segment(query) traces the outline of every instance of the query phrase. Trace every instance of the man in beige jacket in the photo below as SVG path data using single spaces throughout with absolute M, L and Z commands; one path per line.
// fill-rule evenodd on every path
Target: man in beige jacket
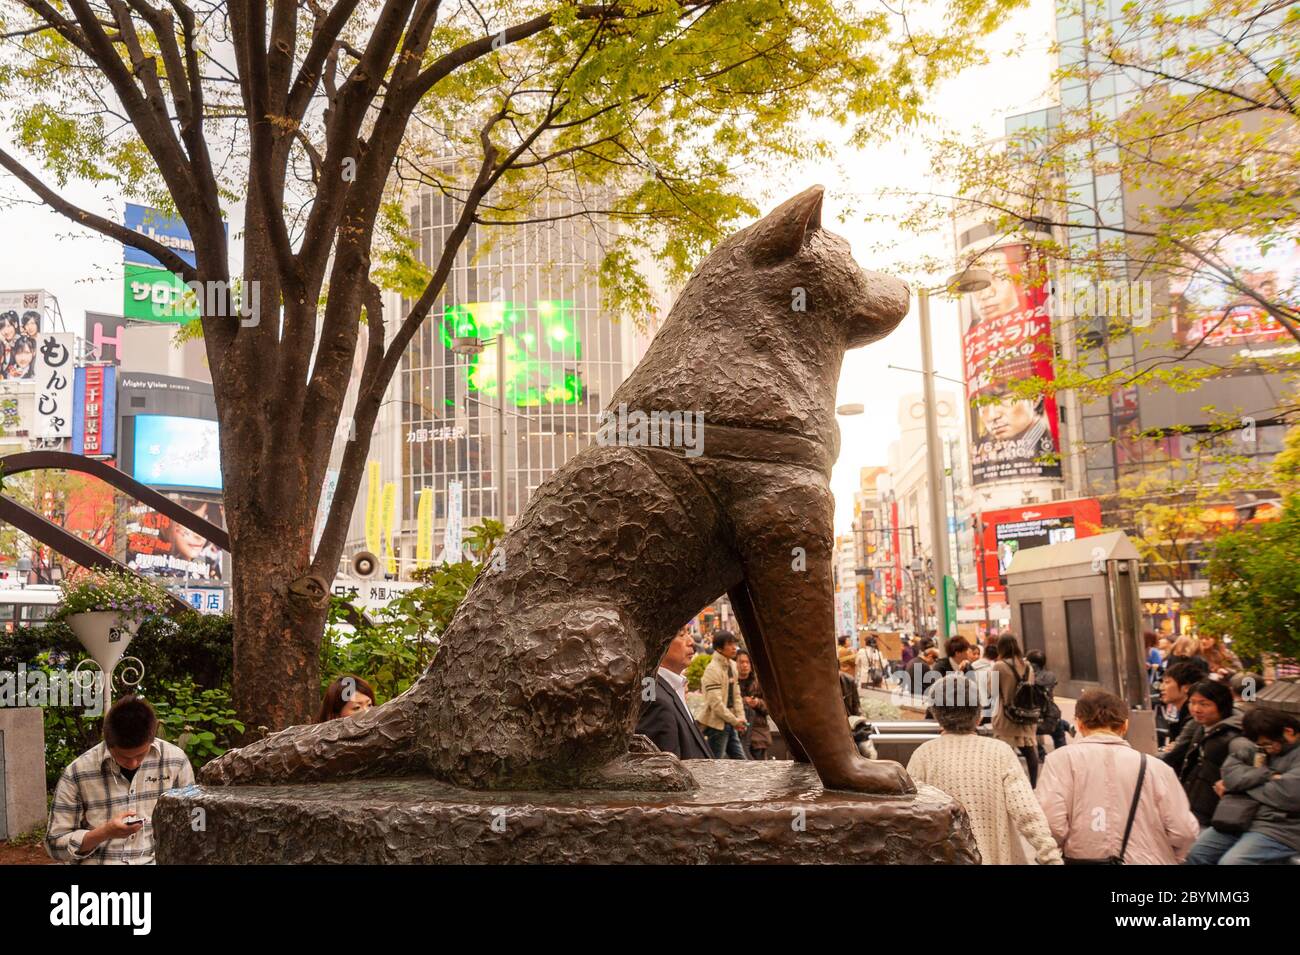
M 701 678 L 701 685 L 705 698 L 705 706 L 699 720 L 704 728 L 704 733 L 715 758 L 746 759 L 739 736 L 747 729 L 742 695 L 736 666 L 734 660 L 739 650 L 739 641 L 734 633 L 719 630 L 713 637 L 714 653 Z

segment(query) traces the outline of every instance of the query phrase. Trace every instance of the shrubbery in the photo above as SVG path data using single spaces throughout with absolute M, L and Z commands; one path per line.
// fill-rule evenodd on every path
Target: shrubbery
M 139 658 L 145 669 L 138 690 L 158 711 L 165 728 L 159 733 L 173 742 L 188 726 L 196 739 L 178 742 L 189 754 L 196 769 L 229 745 L 233 711 L 228 707 L 233 658 L 233 625 L 230 617 L 187 614 L 176 620 L 157 616 L 147 617 L 127 649 L 127 655 Z M 29 670 L 70 671 L 88 656 L 65 621 L 53 621 L 41 627 L 24 627 L 0 635 L 0 670 L 17 673 L 20 662 Z M 45 706 L 44 715 L 47 783 L 52 787 L 67 764 L 102 738 L 102 715 L 91 716 L 78 708 Z

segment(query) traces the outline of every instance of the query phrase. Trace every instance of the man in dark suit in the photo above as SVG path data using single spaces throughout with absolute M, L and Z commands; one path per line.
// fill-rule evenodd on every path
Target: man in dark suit
M 685 704 L 686 678 L 682 675 L 695 653 L 694 643 L 688 630 L 683 629 L 671 642 L 661 661 L 653 683 L 650 687 L 649 699 L 644 702 L 635 732 L 649 738 L 662 751 L 672 753 L 683 759 L 712 759 L 712 752 Z

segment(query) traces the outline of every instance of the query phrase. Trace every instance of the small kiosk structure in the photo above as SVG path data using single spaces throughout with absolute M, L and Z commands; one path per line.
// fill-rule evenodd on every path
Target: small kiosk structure
M 1077 698 L 1088 688 L 1102 687 L 1119 695 L 1134 711 L 1129 741 L 1146 750 L 1146 723 L 1150 723 L 1151 744 L 1154 748 L 1154 721 L 1144 657 L 1139 589 L 1139 552 L 1124 532 L 1113 532 L 1019 551 L 1007 570 L 1007 594 L 1013 629 L 1018 631 L 1026 650 L 1039 649 L 1046 654 L 1049 668 L 1058 676 L 1057 696 Z M 1140 735 L 1142 745 L 1131 737 Z

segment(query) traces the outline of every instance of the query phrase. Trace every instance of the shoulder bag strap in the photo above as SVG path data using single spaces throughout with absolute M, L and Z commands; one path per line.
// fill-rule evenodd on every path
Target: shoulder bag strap
M 1147 754 L 1141 754 L 1140 768 L 1135 789 L 1126 824 L 1119 857 L 1120 863 L 1123 863 L 1140 798 L 1147 766 Z

